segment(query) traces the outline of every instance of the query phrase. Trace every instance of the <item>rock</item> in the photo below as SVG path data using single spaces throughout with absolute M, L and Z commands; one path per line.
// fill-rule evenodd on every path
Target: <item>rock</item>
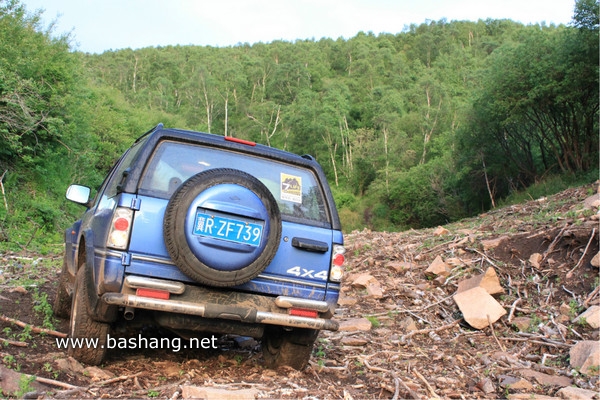
M 93 382 L 102 381 L 113 378 L 115 375 L 109 372 L 94 366 L 89 366 L 91 367 L 87 367 L 82 371 L 83 375 L 90 377 L 90 378 Z
M 542 260 L 543 260 L 543 256 L 539 253 L 534 253 L 530 255 L 529 260 L 529 261 L 534 268 L 539 269 L 540 269 Z
M 358 300 L 356 298 L 349 296 L 347 296 L 341 292 L 337 303 L 341 306 L 351 306 L 356 304 Z
M 569 386 L 561 389 L 555 394 L 559 395 L 562 399 L 579 400 L 590 400 L 597 399 L 597 392 L 589 390 L 579 388 L 571 386 Z
M 600 326 L 600 306 L 595 305 L 590 307 L 584 312 L 575 318 L 572 322 L 581 322 L 585 321 L 591 328 L 598 329 Z
M 572 384 L 572 380 L 566 376 L 552 375 L 547 374 L 537 371 L 530 369 L 522 369 L 518 371 L 520 375 L 526 378 L 533 379 L 539 384 L 543 386 L 565 387 Z
M 597 193 L 589 197 L 584 200 L 584 206 L 591 209 L 596 209 L 600 207 L 600 194 Z
M 574 368 L 579 368 L 580 372 L 586 375 L 598 375 L 600 364 L 600 347 L 597 341 L 592 341 L 588 340 L 586 341 L 580 341 L 570 349 L 570 365 Z
M 367 273 L 363 273 L 356 277 L 352 282 L 352 286 L 357 287 L 362 287 L 367 289 L 368 296 L 375 298 L 383 298 L 383 290 L 380 284 L 376 278 L 371 275 Z
M 499 385 L 503 388 L 508 388 L 512 390 L 532 390 L 533 386 L 528 380 L 521 378 L 510 376 L 504 375 L 499 376 L 500 381 Z
M 591 261 L 591 265 L 595 267 L 600 267 L 600 253 L 596 253 L 592 259 Z
M 526 332 L 529 328 L 531 326 L 532 318 L 526 317 L 517 317 L 512 320 L 512 325 L 516 327 L 522 332 Z
M 418 266 L 415 264 L 410 262 L 396 261 L 392 261 L 388 263 L 387 262 L 386 267 L 393 269 L 394 271 L 399 273 L 407 270 L 411 270 L 416 268 Z
M 569 316 L 570 316 L 571 311 L 571 307 L 567 304 L 563 302 L 559 307 L 559 311 L 560 315 Z
M 450 233 L 449 230 L 441 226 L 439 226 L 434 230 L 433 235 L 436 236 L 442 236 L 446 235 Z
M 501 285 L 497 275 L 494 268 L 490 267 L 486 271 L 485 273 L 459 282 L 457 292 L 461 292 L 476 287 L 481 287 L 485 289 L 491 295 L 500 293 L 504 293 L 504 289 Z
M 452 267 L 456 267 L 464 264 L 464 261 L 459 258 L 453 257 L 455 258 L 448 258 L 446 261 L 447 264 Z
M 372 323 L 368 319 L 364 318 L 355 318 L 341 321 L 339 325 L 339 331 L 369 331 L 372 327 Z
M 179 376 L 181 371 L 181 368 L 179 364 L 171 361 L 158 361 L 153 363 L 155 367 L 156 367 L 160 370 L 162 374 L 168 377 Z
M 433 262 L 430 265 L 425 272 L 425 275 L 430 278 L 434 279 L 439 276 L 446 277 L 450 275 L 451 269 L 448 264 L 444 262 L 441 256 L 437 256 Z
M 383 290 L 381 286 L 378 281 L 372 281 L 366 286 L 368 296 L 374 298 L 378 299 L 383 297 Z
M 255 400 L 259 390 L 253 389 L 230 390 L 208 387 L 203 387 L 188 385 L 182 385 L 182 395 L 183 399 L 192 399 L 215 400 Z
M 466 322 L 473 327 L 477 329 L 482 329 L 492 324 L 508 312 L 482 287 L 476 287 L 456 294 L 452 297 L 461 311 Z
M 399 326 L 400 330 L 404 332 L 414 331 L 418 330 L 418 329 L 415 322 L 414 321 L 411 317 L 407 317 L 400 321 Z
M 499 361 L 510 364 L 511 365 L 517 366 L 521 366 L 523 365 L 519 359 L 518 357 L 517 357 L 513 354 L 507 352 L 501 351 L 497 351 L 493 353 L 492 352 L 491 359 L 495 361 Z
M 494 249 L 500 246 L 500 244 L 508 238 L 507 236 L 503 236 L 498 238 L 493 239 L 485 240 L 480 241 L 481 244 L 484 250 L 489 250 Z
M 79 374 L 83 373 L 84 369 L 83 365 L 76 360 L 72 357 L 58 359 L 54 361 L 58 368 L 66 372 L 69 372 Z
M 489 394 L 494 392 L 495 391 L 495 387 L 492 381 L 488 378 L 483 379 L 477 383 L 477 387 L 486 394 Z
M 525 393 L 517 393 L 513 394 L 509 394 L 507 398 L 509 400 L 559 400 L 559 398 L 557 397 L 543 395 L 539 394 Z
M 376 278 L 375 278 L 371 275 L 367 273 L 363 273 L 354 278 L 351 285 L 355 287 L 359 287 L 366 288 L 370 282 L 375 281 L 376 281 Z

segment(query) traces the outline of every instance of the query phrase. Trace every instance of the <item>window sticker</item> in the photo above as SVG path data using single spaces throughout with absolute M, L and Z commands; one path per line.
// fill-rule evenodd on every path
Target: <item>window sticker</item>
M 302 178 L 299 176 L 290 175 L 285 173 L 280 173 L 281 193 L 281 200 L 293 202 L 302 204 Z

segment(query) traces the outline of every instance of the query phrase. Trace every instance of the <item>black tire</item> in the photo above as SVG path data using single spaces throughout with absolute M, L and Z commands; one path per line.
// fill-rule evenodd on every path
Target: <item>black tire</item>
M 90 316 L 89 307 L 89 296 L 85 270 L 86 266 L 82 265 L 79 269 L 76 277 L 73 296 L 69 334 L 69 338 L 74 339 L 83 339 L 84 341 L 81 346 L 73 346 L 73 343 L 69 343 L 68 354 L 80 362 L 92 365 L 99 365 L 105 357 L 107 336 L 110 328 L 109 324 L 95 321 Z M 85 343 L 85 339 L 97 340 L 94 346 Z
M 72 303 L 72 299 L 69 288 L 70 284 L 69 275 L 67 268 L 66 261 L 63 261 L 63 265 L 61 273 L 59 279 L 57 290 L 53 304 L 53 312 L 56 317 L 65 319 L 69 317 Z
M 239 285 L 249 281 L 260 274 L 271 262 L 277 251 L 281 237 L 281 215 L 276 201 L 267 187 L 255 177 L 240 170 L 220 168 L 204 171 L 192 177 L 182 184 L 173 195 L 166 208 L 163 227 L 163 231 L 166 247 L 171 258 L 182 272 L 199 283 L 211 286 L 222 287 Z M 222 268 L 219 261 L 240 253 L 226 249 L 196 248 L 191 246 L 198 246 L 186 231 L 186 222 L 189 218 L 190 210 L 198 199 L 214 190 L 218 190 L 218 185 L 233 185 L 246 193 L 252 192 L 260 206 L 260 212 L 264 214 L 265 232 L 269 230 L 262 239 L 259 247 L 260 251 L 254 251 L 249 258 L 233 268 L 228 269 Z M 204 256 L 208 258 L 212 257 L 211 261 L 201 260 Z
M 263 357 L 268 368 L 275 369 L 282 366 L 288 366 L 298 370 L 303 370 L 307 365 L 309 361 L 314 347 L 314 343 L 317 338 L 319 331 L 310 329 L 296 329 L 292 331 L 286 331 L 282 328 L 278 327 L 266 327 L 262 342 Z

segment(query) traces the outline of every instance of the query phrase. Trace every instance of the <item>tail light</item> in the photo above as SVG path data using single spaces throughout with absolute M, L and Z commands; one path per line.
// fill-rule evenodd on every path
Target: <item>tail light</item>
M 345 261 L 345 248 L 341 245 L 334 245 L 333 248 L 331 264 L 330 275 L 330 280 L 336 282 L 341 282 L 344 273 L 343 269 L 343 265 Z
M 125 250 L 128 246 L 132 223 L 133 215 L 133 210 L 127 208 L 117 207 L 113 216 L 111 223 L 107 241 L 107 247 L 109 247 L 121 250 Z

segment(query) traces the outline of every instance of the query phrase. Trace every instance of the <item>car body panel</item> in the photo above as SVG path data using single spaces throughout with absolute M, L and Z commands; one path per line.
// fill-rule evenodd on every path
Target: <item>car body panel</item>
M 329 303 L 329 311 L 320 315 L 325 318 L 331 318 L 339 296 L 340 284 L 330 280 L 329 274 L 335 245 L 343 245 L 343 235 L 334 202 L 323 171 L 317 162 L 311 157 L 295 155 L 261 145 L 251 146 L 224 140 L 222 136 L 172 129 L 168 129 L 158 126 L 138 139 L 114 166 L 98 191 L 96 198 L 85 203 L 87 209 L 81 218 L 65 231 L 65 260 L 69 274 L 74 277 L 80 264 L 88 268 L 92 288 L 90 303 L 94 306 L 91 315 L 101 321 L 114 322 L 116 308 L 136 303 L 143 307 L 152 301 L 138 299 L 124 283 L 129 275 L 183 283 L 190 288 L 204 287 L 182 272 L 171 260 L 163 232 L 163 222 L 170 198 L 174 192 L 186 179 L 207 168 L 238 168 L 255 175 L 269 189 L 281 210 L 281 239 L 275 255 L 259 274 L 247 282 L 239 285 L 207 290 L 193 289 L 198 293 L 210 293 L 215 297 L 241 292 L 246 296 L 261 296 L 263 305 L 265 296 L 273 301 L 279 295 Z M 240 191 L 235 196 L 241 205 L 233 207 L 218 201 L 220 194 L 201 204 L 224 214 L 226 218 L 264 218 L 252 203 L 251 197 Z M 108 248 L 107 243 L 113 216 L 119 207 L 133 210 L 129 242 L 126 249 Z M 162 186 L 148 183 L 162 159 L 152 157 L 165 149 L 173 149 L 174 160 L 166 180 L 157 180 Z M 258 311 L 265 314 L 264 321 L 274 324 L 292 322 L 298 327 L 303 317 L 279 317 L 272 315 L 273 309 Z M 197 155 L 200 160 L 192 169 L 178 174 L 172 169 L 181 169 L 177 157 L 183 160 L 186 152 Z M 150 309 L 161 310 L 165 305 L 157 301 Z M 194 205 L 188 213 L 193 217 L 197 211 Z M 277 314 L 286 312 L 270 304 Z M 317 326 L 338 326 L 320 322 Z M 220 255 L 210 259 L 218 263 Z M 199 251 L 211 251 L 201 247 Z M 201 304 L 206 300 L 196 299 Z

